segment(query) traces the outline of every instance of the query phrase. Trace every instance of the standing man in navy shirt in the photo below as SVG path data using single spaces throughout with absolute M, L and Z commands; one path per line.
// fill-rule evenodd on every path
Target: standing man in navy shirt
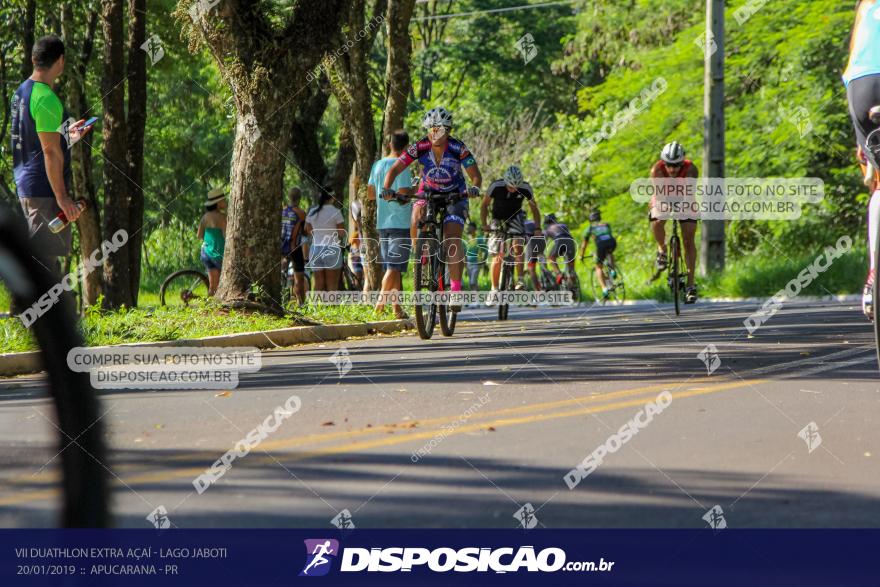
M 45 36 L 36 41 L 32 51 L 33 74 L 20 85 L 13 96 L 11 108 L 11 134 L 15 182 L 20 203 L 29 226 L 31 238 L 38 250 L 52 261 L 69 254 L 71 246 L 71 229 L 69 225 L 58 233 L 49 232 L 48 225 L 62 210 L 70 222 L 77 219 L 81 212 L 70 196 L 70 147 L 89 131 L 83 128 L 83 119 L 67 126 L 64 107 L 53 89 L 54 82 L 64 73 L 64 43 L 58 36 Z

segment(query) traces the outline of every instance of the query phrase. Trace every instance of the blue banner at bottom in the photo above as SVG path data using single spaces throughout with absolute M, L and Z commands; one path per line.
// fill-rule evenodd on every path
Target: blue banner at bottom
M 880 544 L 880 530 L 519 530 L 285 530 L 182 529 L 144 530 L 115 529 L 111 530 L 0 530 L 0 586 L 192 586 L 385 585 L 585 585 L 732 586 L 795 585 L 799 587 L 878 584 L 877 551 Z

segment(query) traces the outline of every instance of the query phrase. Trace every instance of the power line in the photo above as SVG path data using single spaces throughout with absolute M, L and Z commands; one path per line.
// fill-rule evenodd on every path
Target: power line
M 461 17 L 472 16 L 480 14 L 498 13 L 547 7 L 559 5 L 571 4 L 582 0 L 561 0 L 559 1 L 547 2 L 536 4 L 529 4 L 510 7 L 483 10 L 459 13 L 436 15 L 428 16 L 424 17 L 412 18 L 411 21 L 420 21 L 446 19 L 457 17 Z M 419 0 L 418 3 L 425 3 L 429 0 Z

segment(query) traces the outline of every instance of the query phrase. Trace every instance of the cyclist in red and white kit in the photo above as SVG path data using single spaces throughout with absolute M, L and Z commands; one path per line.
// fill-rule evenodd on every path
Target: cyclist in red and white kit
M 674 141 L 664 146 L 660 160 L 655 163 L 650 172 L 650 178 L 655 179 L 663 179 L 674 178 L 683 179 L 699 177 L 698 169 L 686 156 L 685 150 L 680 143 Z M 688 271 L 685 294 L 685 303 L 695 303 L 697 299 L 697 289 L 694 280 L 695 276 L 696 254 L 695 238 L 697 223 L 696 219 L 680 219 L 679 223 L 681 228 L 684 251 L 685 263 Z M 653 202 L 649 206 L 649 221 L 658 249 L 656 261 L 656 268 L 658 272 L 666 269 L 668 261 L 665 225 L 667 221 L 654 218 L 650 212 Z

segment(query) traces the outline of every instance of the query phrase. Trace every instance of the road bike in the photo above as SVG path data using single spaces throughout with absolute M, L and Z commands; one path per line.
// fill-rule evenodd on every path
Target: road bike
M 597 274 L 595 265 L 586 260 L 583 261 L 590 272 L 591 278 L 591 286 L 594 300 L 599 304 L 604 305 L 609 302 L 616 304 L 622 304 L 625 300 L 625 285 L 623 276 L 619 269 L 611 261 L 610 256 L 606 256 L 602 261 L 600 269 L 603 275 L 606 286 L 606 291 L 604 291 Z
M 208 293 L 209 287 L 208 275 L 198 270 L 190 269 L 184 269 L 170 274 L 162 283 L 159 296 L 160 306 L 188 306 L 192 304 L 205 301 L 210 297 Z
M 447 253 L 443 245 L 443 218 L 446 214 L 447 206 L 468 197 L 467 193 L 446 193 L 427 190 L 412 197 L 400 193 L 393 195 L 398 201 L 405 202 L 409 197 L 426 201 L 424 218 L 419 220 L 415 253 L 414 280 L 414 291 L 416 295 L 425 295 L 430 293 L 431 297 L 450 291 L 449 274 L 447 268 Z M 416 326 L 421 339 L 430 339 L 438 320 L 443 336 L 453 336 L 458 312 L 453 310 L 451 305 L 428 299 L 414 307 Z
M 60 435 L 62 510 L 60 523 L 66 527 L 105 527 L 110 525 L 108 501 L 109 491 L 105 466 L 106 458 L 100 407 L 88 373 L 71 371 L 67 364 L 69 351 L 85 346 L 77 322 L 73 300 L 66 292 L 29 327 L 42 352 L 41 359 L 48 378 L 50 394 L 55 406 L 55 417 Z M 0 280 L 12 295 L 14 308 L 30 308 L 59 281 L 59 277 L 46 270 L 51 263 L 30 245 L 27 227 L 4 206 L 0 206 Z
M 685 294 L 685 279 L 681 272 L 682 262 L 681 243 L 679 235 L 679 223 L 678 219 L 673 219 L 672 224 L 672 232 L 669 243 L 668 278 L 668 283 L 671 290 L 674 302 L 675 314 L 680 315 L 681 304 L 683 303 Z

